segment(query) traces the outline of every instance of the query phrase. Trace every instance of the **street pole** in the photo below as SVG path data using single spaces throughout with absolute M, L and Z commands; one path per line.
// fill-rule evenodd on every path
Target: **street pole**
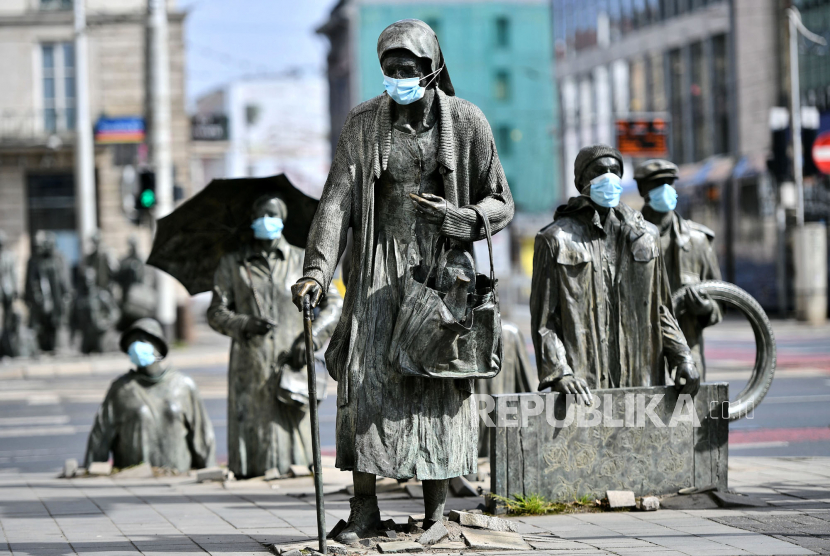
M 789 23 L 789 44 L 791 99 L 791 125 L 793 148 L 793 161 L 794 181 L 796 189 L 796 222 L 799 229 L 804 227 L 804 202 L 803 179 L 803 160 L 801 132 L 800 78 L 799 73 L 798 46 L 798 31 L 796 19 L 800 19 L 797 10 L 791 7 L 788 11 Z
M 90 112 L 88 62 L 88 43 L 85 8 L 85 0 L 74 0 L 74 29 L 76 122 L 75 169 L 77 228 L 81 253 L 85 251 L 88 241 L 97 229 L 97 218 L 94 169 L 94 152 Z
M 173 185 L 171 143 L 171 105 L 167 10 L 165 0 L 148 0 L 148 32 L 150 36 L 149 52 L 150 60 L 149 65 L 151 128 L 151 159 L 155 174 L 156 196 L 155 219 L 161 218 L 173 211 Z M 164 329 L 167 336 L 171 338 L 176 317 L 175 284 L 172 277 L 159 270 L 157 283 L 158 287 L 158 301 L 157 316 Z

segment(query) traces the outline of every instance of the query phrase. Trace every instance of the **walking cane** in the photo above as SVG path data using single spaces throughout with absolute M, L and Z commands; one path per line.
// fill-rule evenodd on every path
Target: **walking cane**
M 306 295 L 302 299 L 308 382 L 309 405 L 311 421 L 313 458 L 313 472 L 315 488 L 319 549 L 322 554 L 327 555 L 325 516 L 323 493 L 323 486 L 320 443 L 316 385 L 316 375 L 312 329 L 313 312 L 311 305 L 310 296 Z

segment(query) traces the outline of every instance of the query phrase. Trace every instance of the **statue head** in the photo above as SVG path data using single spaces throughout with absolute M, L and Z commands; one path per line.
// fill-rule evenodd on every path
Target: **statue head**
M 45 232 L 44 239 L 42 245 L 42 252 L 44 256 L 49 257 L 53 255 L 55 251 L 56 247 L 56 236 L 54 232 Z
M 47 233 L 45 230 L 39 230 L 34 234 L 33 245 L 33 255 L 40 256 L 44 256 L 44 249 L 46 241 Z
M 2 230 L 0 230 L 0 252 L 5 246 L 7 241 L 7 237 L 6 233 Z
M 128 239 L 128 254 L 131 256 L 137 256 L 138 250 L 138 240 L 135 235 L 131 235 Z
M 678 167 L 673 163 L 667 160 L 653 159 L 640 164 L 635 171 L 634 178 L 637 184 L 639 193 L 650 206 L 659 212 L 669 212 L 665 209 L 673 210 L 676 203 L 676 191 L 673 187 L 678 177 Z
M 101 241 L 101 233 L 99 229 L 96 229 L 90 237 L 90 242 L 93 252 L 97 251 L 100 247 Z
M 622 178 L 624 166 L 621 154 L 615 148 L 602 144 L 581 148 L 574 162 L 574 179 L 577 190 L 584 195 L 589 195 L 591 180 L 608 173 L 612 173 Z
M 122 352 L 127 353 L 139 371 L 151 376 L 161 375 L 164 371 L 158 363 L 167 356 L 168 347 L 161 324 L 153 318 L 142 318 L 133 323 L 122 335 L 119 342 Z M 151 352 L 147 345 L 151 346 Z
M 393 80 L 420 78 L 417 84 L 426 89 L 438 87 L 446 94 L 451 96 L 455 94 L 436 34 L 425 22 L 415 19 L 405 19 L 389 25 L 378 37 L 377 52 L 384 76 Z M 413 100 L 401 102 L 390 89 L 391 84 L 387 78 L 387 91 L 399 104 L 407 104 Z M 415 101 L 422 98 L 416 95 Z
M 283 200 L 276 196 L 272 195 L 265 195 L 256 200 L 252 208 L 252 222 L 250 226 L 253 231 L 254 239 L 264 242 L 271 242 L 272 247 L 281 236 L 284 225 L 284 221 L 287 215 L 287 208 Z
M 265 216 L 280 218 L 284 220 L 287 216 L 287 207 L 284 201 L 276 195 L 263 195 L 254 201 L 252 209 L 252 221 Z
M 83 288 L 85 292 L 89 292 L 93 290 L 96 286 L 96 273 L 94 269 L 90 268 L 84 268 L 82 279 Z

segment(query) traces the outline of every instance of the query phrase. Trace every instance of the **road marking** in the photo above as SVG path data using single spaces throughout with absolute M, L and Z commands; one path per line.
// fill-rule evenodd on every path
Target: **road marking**
M 69 423 L 70 419 L 68 415 L 59 415 L 55 416 L 40 416 L 24 417 L 0 418 L 0 427 L 13 426 L 25 426 L 48 425 L 64 425 Z
M 730 450 L 741 449 L 755 449 L 770 448 L 785 447 L 789 446 L 789 442 L 783 441 L 772 441 L 768 442 L 754 442 L 739 444 L 730 445 Z
M 72 435 L 88 431 L 90 427 L 60 426 L 52 427 L 23 427 L 0 429 L 0 438 L 13 438 L 31 436 L 59 436 Z

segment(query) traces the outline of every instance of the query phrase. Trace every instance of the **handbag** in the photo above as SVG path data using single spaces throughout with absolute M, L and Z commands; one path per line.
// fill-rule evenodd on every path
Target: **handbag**
M 403 301 L 394 327 L 389 354 L 390 363 L 395 364 L 403 375 L 445 379 L 468 379 L 491 378 L 500 372 L 503 351 L 497 283 L 493 269 L 493 247 L 489 220 L 479 206 L 469 206 L 483 221 L 490 257 L 490 275 L 476 274 L 475 292 L 468 295 L 468 308 L 463 322 L 456 319 L 444 301 L 445 294 L 434 289 L 433 273 L 440 253 L 436 253 L 435 260 L 423 281 L 419 281 L 411 268 L 406 277 Z
M 277 399 L 284 403 L 295 407 L 302 408 L 309 405 L 308 381 L 308 370 L 306 364 L 297 370 L 291 364 L 286 362 L 281 365 L 279 372 L 279 380 L 277 388 Z M 328 373 L 325 362 L 321 356 L 315 354 L 314 358 L 315 364 L 316 389 L 318 404 L 327 398 Z

